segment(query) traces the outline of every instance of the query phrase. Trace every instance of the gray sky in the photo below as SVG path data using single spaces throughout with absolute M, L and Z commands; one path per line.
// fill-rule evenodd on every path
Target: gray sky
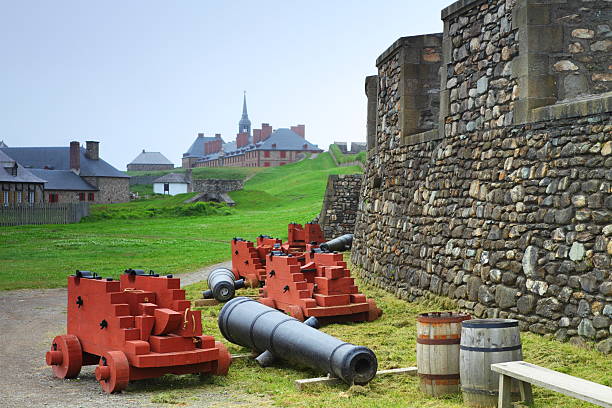
M 122 170 L 142 149 L 161 152 L 177 165 L 199 131 L 209 135 L 221 133 L 225 141 L 234 140 L 241 114 L 243 89 L 247 91 L 249 115 L 254 129 L 266 121 L 275 128 L 304 123 L 307 139 L 325 149 L 333 141 L 365 141 L 365 112 L 364 77 L 375 73 L 375 58 L 399 37 L 443 31 L 439 13 L 451 0 L 431 0 L 424 3 L 407 0 L 373 1 L 255 1 L 59 0 L 0 0 L 0 138 L 10 146 L 67 146 L 71 140 L 100 140 L 101 157 Z

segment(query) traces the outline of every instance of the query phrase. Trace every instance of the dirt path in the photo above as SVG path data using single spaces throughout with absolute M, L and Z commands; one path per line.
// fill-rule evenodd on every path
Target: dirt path
M 50 367 L 45 364 L 44 357 L 53 338 L 57 335 L 65 333 L 66 317 L 66 289 L 48 289 L 44 290 L 21 290 L 0 292 L 0 407 L 120 407 L 161 406 L 151 403 L 152 393 L 151 387 L 155 388 L 154 380 L 134 382 L 124 394 L 108 395 L 103 393 L 93 374 L 94 366 L 83 367 L 79 378 L 72 380 L 61 380 L 52 376 Z M 206 393 L 206 388 L 202 388 L 202 394 L 194 396 L 195 400 L 187 402 L 196 406 L 224 406 L 233 405 L 229 393 Z M 192 273 L 180 275 L 182 285 L 188 285 L 205 279 L 210 271 L 217 267 L 228 267 L 231 262 L 223 262 Z

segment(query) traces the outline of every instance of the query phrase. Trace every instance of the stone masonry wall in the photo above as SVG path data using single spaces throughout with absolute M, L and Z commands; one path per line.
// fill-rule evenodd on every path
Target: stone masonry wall
M 525 46 L 516 35 L 522 28 L 513 22 L 516 5 L 526 6 L 528 0 L 460 0 L 446 16 L 440 123 L 444 125 L 443 137 L 415 143 L 406 143 L 398 110 L 400 66 L 393 57 L 378 65 L 378 91 L 375 146 L 370 150 L 361 189 L 352 259 L 364 278 L 408 301 L 429 294 L 447 296 L 476 317 L 503 317 L 519 319 L 522 329 L 542 334 L 553 333 L 559 340 L 595 340 L 602 351 L 612 350 L 612 95 L 606 94 L 566 104 L 528 105 L 531 120 L 517 122 L 515 114 L 522 95 L 537 99 L 537 88 L 521 94 L 521 82 L 532 88 L 528 71 L 518 73 L 516 62 Z
M 126 177 L 125 178 L 113 177 L 83 177 L 83 179 L 91 185 L 99 189 L 99 191 L 95 192 L 95 203 L 115 203 L 128 202 L 130 199 L 129 195 L 130 189 L 130 178 Z
M 242 189 L 244 184 L 242 180 L 209 179 L 196 179 L 192 181 L 192 191 L 197 192 L 215 193 L 216 194 L 225 193 Z
M 362 174 L 355 174 L 351 175 L 329 175 L 328 182 L 322 208 L 318 221 L 323 231 L 325 239 L 329 240 L 344 234 L 354 233 L 362 179 Z
M 569 0 L 552 11 L 551 19 L 561 24 L 563 46 L 562 51 L 554 55 L 551 59 L 551 70 L 556 78 L 558 99 L 568 99 L 591 94 L 605 93 L 612 90 L 612 71 L 610 53 L 612 49 L 612 32 L 609 27 L 612 20 L 612 12 L 608 2 L 604 0 L 587 1 Z

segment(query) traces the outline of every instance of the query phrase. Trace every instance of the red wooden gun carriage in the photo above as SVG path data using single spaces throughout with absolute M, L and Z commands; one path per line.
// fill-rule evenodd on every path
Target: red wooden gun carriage
M 167 374 L 209 373 L 216 375 L 226 375 L 232 359 L 224 345 L 210 336 L 202 335 L 201 311 L 191 310 L 191 302 L 185 299 L 185 291 L 180 288 L 180 280 L 169 275 L 165 276 L 129 269 L 117 281 L 110 278 L 103 279 L 87 271 L 79 271 L 74 275 L 68 277 L 68 299 L 67 334 L 55 337 L 50 350 L 46 354 L 46 363 L 52 366 L 54 375 L 60 378 L 76 378 L 82 366 L 98 364 L 95 371 L 96 378 L 105 392 L 111 393 L 125 389 L 130 381 L 161 376 Z

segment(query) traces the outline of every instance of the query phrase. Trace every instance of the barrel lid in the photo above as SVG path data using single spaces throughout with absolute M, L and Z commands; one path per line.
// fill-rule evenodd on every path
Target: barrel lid
M 449 311 L 445 311 L 441 312 L 431 312 L 419 314 L 416 320 L 421 323 L 458 323 L 467 320 L 471 319 L 471 316 L 468 314 Z
M 475 319 L 463 322 L 462 323 L 462 328 L 499 328 L 518 327 L 518 321 L 513 319 Z

